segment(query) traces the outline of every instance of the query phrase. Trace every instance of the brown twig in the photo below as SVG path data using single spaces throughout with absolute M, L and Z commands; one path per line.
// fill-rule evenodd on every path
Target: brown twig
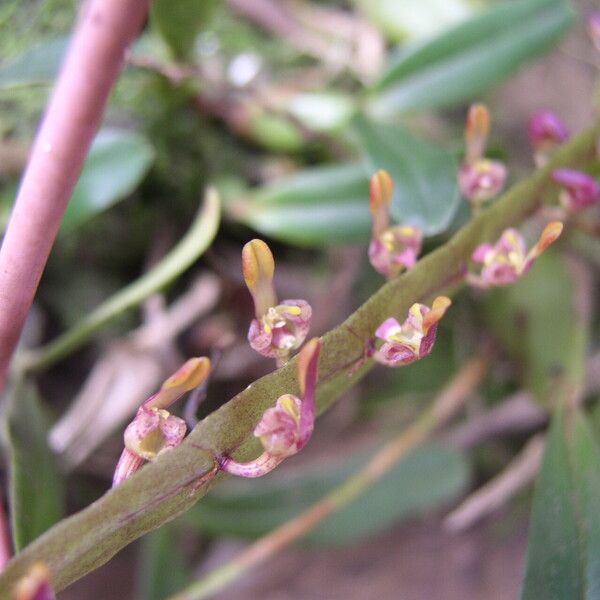
M 8 365 L 19 337 L 68 202 L 78 178 L 94 135 L 100 122 L 109 93 L 122 68 L 125 51 L 141 27 L 149 9 L 149 0 L 92 0 L 84 5 L 67 56 L 37 135 L 0 251 L 0 389 L 4 386 Z
M 447 529 L 453 532 L 463 531 L 485 516 L 502 506 L 520 490 L 534 480 L 541 464 L 544 447 L 544 437 L 541 433 L 530 439 L 524 448 L 508 465 L 502 472 L 468 497 L 445 519 L 444 524 Z

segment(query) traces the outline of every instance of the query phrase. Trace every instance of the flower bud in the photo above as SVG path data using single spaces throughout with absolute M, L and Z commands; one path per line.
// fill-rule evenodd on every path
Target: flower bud
M 560 197 L 561 204 L 569 211 L 574 212 L 584 209 L 596 203 L 600 200 L 600 185 L 594 178 L 585 173 L 576 170 L 564 168 L 553 171 L 552 176 L 553 181 L 562 186 Z
M 484 156 L 489 135 L 491 118 L 487 106 L 481 103 L 476 103 L 470 106 L 467 118 L 465 133 L 465 142 L 466 146 L 465 163 L 472 163 L 478 161 Z
M 435 299 L 431 308 L 419 303 L 413 304 L 409 310 L 407 318 L 402 325 L 394 318 L 389 318 L 380 325 L 375 332 L 376 337 L 384 341 L 383 345 L 374 353 L 374 359 L 382 364 L 392 367 L 404 366 L 429 355 L 435 342 L 438 324 L 451 304 L 451 300 L 443 295 Z
M 531 116 L 528 126 L 528 135 L 535 152 L 535 161 L 538 166 L 545 164 L 554 150 L 569 138 L 569 132 L 558 116 L 549 111 L 538 111 Z
M 370 184 L 370 207 L 373 219 L 372 238 L 369 248 L 369 259 L 373 267 L 380 273 L 389 278 L 397 276 L 401 271 L 414 267 L 422 247 L 422 233 L 419 228 L 406 225 L 389 226 L 390 219 L 389 215 L 390 205 L 393 194 L 393 181 L 386 171 L 380 170 L 372 176 Z

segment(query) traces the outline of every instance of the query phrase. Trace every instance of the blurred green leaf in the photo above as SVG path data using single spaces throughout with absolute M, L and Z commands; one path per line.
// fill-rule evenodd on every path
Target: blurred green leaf
M 409 518 L 455 498 L 468 484 L 469 470 L 464 456 L 459 450 L 433 445 L 428 445 L 416 450 L 394 468 L 387 476 L 350 504 L 335 514 L 307 536 L 308 541 L 320 544 L 338 543 L 376 533 L 399 520 Z M 249 480 L 237 480 L 228 482 L 210 494 L 184 517 L 207 533 L 248 537 L 258 537 L 289 520 L 321 498 L 364 465 L 369 456 L 362 454 L 345 461 L 296 472 L 274 472 L 257 483 Z
M 491 292 L 485 301 L 485 309 L 488 321 L 496 334 L 516 361 L 523 365 L 526 386 L 540 402 L 546 403 L 558 377 L 561 376 L 576 380 L 582 376 L 586 349 L 585 326 L 577 317 L 574 305 L 575 285 L 568 267 L 558 251 L 550 250 L 543 254 L 526 277 L 514 285 Z
M 339 130 L 347 124 L 355 111 L 355 102 L 351 96 L 330 92 L 323 92 L 319 93 L 304 93 L 295 95 L 290 99 L 287 109 L 291 115 L 313 131 L 328 132 Z
M 283 180 L 264 187 L 242 199 L 230 201 L 226 206 L 230 218 L 240 221 L 265 235 L 290 243 L 306 246 L 324 246 L 350 242 L 369 241 L 371 222 L 368 206 L 368 174 L 361 163 L 339 166 L 308 169 Z
M 50 85 L 58 73 L 70 39 L 65 36 L 48 41 L 33 47 L 11 61 L 0 66 L 0 90 L 17 87 L 33 85 Z
M 583 414 L 564 415 L 564 409 L 558 408 L 547 440 L 542 469 L 537 482 L 532 511 L 526 574 L 520 600 L 563 600 L 567 599 L 592 600 L 600 597 L 600 481 L 600 451 Z
M 440 146 L 415 137 L 400 126 L 373 122 L 362 116 L 357 116 L 353 121 L 353 128 L 358 140 L 359 147 L 367 157 L 371 174 L 379 169 L 386 169 L 392 176 L 395 184 L 391 212 L 393 220 L 398 223 L 407 223 L 421 227 L 425 235 L 432 235 L 444 231 L 450 224 L 460 202 L 457 185 L 457 166 L 452 154 Z
M 180 0 L 176 2 L 169 0 L 153 0 L 151 12 L 151 25 L 156 28 L 170 48 L 175 58 L 184 60 L 192 58 L 196 36 L 200 31 L 201 27 L 209 18 L 216 4 L 215 0 Z
M 47 444 L 46 438 L 50 423 L 35 387 L 30 383 L 23 381 L 18 383 L 11 389 L 9 394 L 6 424 L 10 458 L 10 503 L 13 537 L 16 550 L 20 550 L 61 519 L 64 512 L 64 482 L 53 455 Z
M 154 151 L 148 140 L 141 135 L 130 131 L 111 129 L 102 129 L 97 135 L 94 140 L 64 217 L 61 232 L 71 231 L 89 219 L 123 199 L 133 192 L 147 173 L 154 159 Z
M 180 543 L 177 538 L 177 533 L 174 527 L 167 525 L 145 536 L 142 541 L 140 566 L 138 570 L 139 576 L 139 586 L 141 590 L 141 597 L 145 600 L 163 600 L 189 583 L 190 577 L 186 568 Z
M 545 50 L 564 33 L 572 21 L 573 15 L 568 0 L 516 0 L 500 3 L 465 23 L 459 25 L 431 40 L 403 51 L 391 62 L 381 78 L 374 87 L 370 107 L 376 114 L 387 115 L 409 110 L 420 110 L 452 105 L 471 99 L 516 70 L 528 60 Z

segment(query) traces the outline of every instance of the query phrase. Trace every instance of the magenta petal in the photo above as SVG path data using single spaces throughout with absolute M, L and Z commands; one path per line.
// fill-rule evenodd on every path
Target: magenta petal
M 387 341 L 391 335 L 401 332 L 401 326 L 395 318 L 388 318 L 379 326 L 375 332 L 375 335 L 379 338 Z
M 374 359 L 378 362 L 387 366 L 396 367 L 410 364 L 420 357 L 410 348 L 401 344 L 393 342 L 385 342 L 382 346 L 374 355 Z
M 421 341 L 420 349 L 419 354 L 419 358 L 423 358 L 430 354 L 432 350 L 436 340 L 437 329 L 438 325 L 434 324 L 429 330 L 427 334 Z
M 248 333 L 248 340 L 252 348 L 259 353 L 264 356 L 272 358 L 276 356 L 275 352 L 272 346 L 272 333 L 267 333 L 262 322 L 256 319 L 252 319 Z
M 483 263 L 485 262 L 485 257 L 487 253 L 493 250 L 493 245 L 485 243 L 478 246 L 475 250 L 472 255 L 472 260 L 476 262 Z

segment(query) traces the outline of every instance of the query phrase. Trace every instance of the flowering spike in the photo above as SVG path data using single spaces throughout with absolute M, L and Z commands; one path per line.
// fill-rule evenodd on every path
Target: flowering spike
M 370 184 L 370 208 L 373 218 L 373 237 L 378 237 L 389 225 L 389 208 L 393 195 L 394 184 L 392 179 L 388 172 L 384 170 L 379 170 L 371 177 Z
M 531 116 L 528 125 L 528 135 L 535 152 L 535 161 L 538 166 L 543 166 L 557 147 L 569 138 L 569 132 L 566 127 L 557 115 L 549 111 L 538 111 Z
M 55 595 L 50 584 L 50 573 L 48 568 L 45 563 L 40 562 L 33 563 L 24 577 L 20 579 L 15 588 L 13 596 L 14 600 L 55 600 Z
M 472 163 L 481 159 L 484 155 L 490 130 L 490 114 L 486 105 L 481 103 L 475 103 L 470 106 L 467 118 L 465 131 L 466 153 L 465 162 Z
M 143 406 L 146 408 L 165 408 L 169 406 L 185 393 L 199 386 L 207 379 L 210 372 L 211 364 L 210 359 L 206 357 L 198 357 L 190 359 L 163 383 L 159 392 L 144 402 Z
M 477 287 L 485 288 L 510 285 L 528 272 L 542 252 L 558 239 L 563 229 L 563 224 L 559 222 L 552 222 L 545 227 L 538 241 L 528 253 L 527 248 L 522 235 L 516 229 L 509 229 L 505 230 L 495 245 L 485 244 L 479 246 L 472 255 L 472 260 L 483 265 L 479 275 L 468 273 L 467 282 Z
M 377 328 L 375 335 L 384 341 L 383 345 L 374 353 L 374 359 L 382 364 L 392 367 L 404 366 L 429 355 L 435 342 L 438 324 L 451 304 L 451 300 L 443 295 L 435 299 L 431 309 L 425 305 L 417 303 L 413 304 L 409 310 L 407 318 L 402 325 L 395 318 L 390 318 L 385 321 Z
M 369 247 L 369 258 L 372 265 L 378 272 L 390 278 L 398 275 L 402 270 L 412 268 L 416 262 L 422 246 L 422 233 L 419 228 L 407 225 L 390 226 L 389 210 L 393 192 L 393 181 L 386 171 L 380 170 L 372 176 L 370 184 L 370 207 L 373 218 L 372 240 Z
M 560 198 L 561 204 L 568 210 L 574 212 L 584 209 L 596 203 L 600 200 L 600 185 L 594 178 L 583 172 L 567 168 L 554 170 L 552 174 L 552 179 L 562 187 Z
M 221 457 L 219 464 L 222 470 L 235 475 L 247 477 L 259 477 L 271 471 L 286 458 L 299 452 L 309 440 L 314 429 L 316 384 L 321 344 L 319 338 L 313 338 L 301 351 L 298 361 L 298 377 L 302 399 L 290 394 L 285 394 L 278 399 L 275 406 L 266 410 L 254 431 L 254 436 L 260 439 L 265 451 L 256 459 L 247 463 L 239 463 L 227 456 Z
M 184 421 L 178 417 L 171 415 L 165 408 L 187 392 L 204 382 L 210 373 L 210 361 L 207 357 L 191 358 L 163 383 L 160 391 L 146 400 L 137 411 L 136 415 L 124 431 L 124 442 L 125 448 L 117 464 L 113 478 L 113 488 L 119 484 L 141 468 L 145 461 L 152 461 L 165 452 L 179 445 L 183 439 L 187 429 Z
M 308 332 L 313 311 L 305 300 L 284 300 L 279 305 L 272 284 L 274 265 L 273 257 L 269 248 L 263 241 L 255 239 L 245 245 L 242 254 L 243 269 L 245 281 L 254 299 L 256 318 L 252 320 L 248 333 L 248 340 L 252 348 L 264 356 L 275 358 L 279 363 L 287 360 L 291 352 L 300 347 Z
M 252 295 L 254 300 L 256 316 L 259 318 L 271 307 L 277 305 L 277 299 L 273 286 L 274 266 L 274 258 L 267 244 L 263 241 L 259 239 L 253 239 L 244 246 L 242 252 L 242 266 L 244 278 L 247 286 Z

